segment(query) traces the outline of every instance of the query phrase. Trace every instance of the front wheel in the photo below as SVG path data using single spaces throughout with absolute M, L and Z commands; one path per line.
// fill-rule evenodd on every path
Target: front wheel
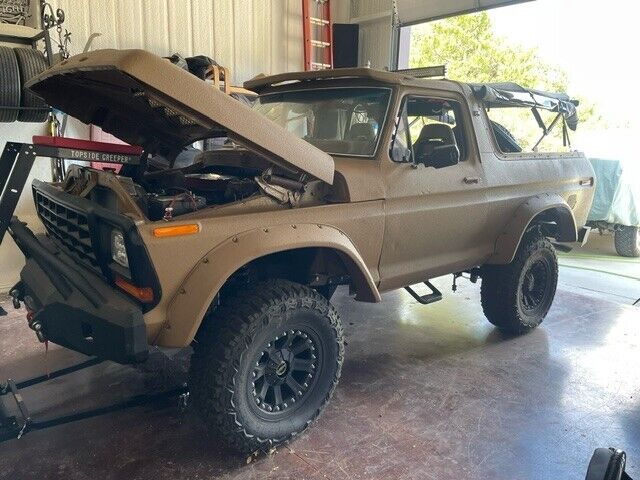
M 622 226 L 620 229 L 615 231 L 614 238 L 616 252 L 621 256 L 630 257 L 640 257 L 640 227 L 628 226 Z
M 518 334 L 527 332 L 538 326 L 544 319 L 552 303 L 556 291 L 558 275 L 558 266 L 555 250 L 550 241 L 536 232 L 529 232 L 524 236 L 513 261 L 507 265 L 487 265 L 482 268 L 481 301 L 484 314 L 490 322 L 502 330 Z
M 198 334 L 191 365 L 190 388 L 194 406 L 205 423 L 220 440 L 235 450 L 242 452 L 265 450 L 285 442 L 304 430 L 318 417 L 330 398 L 339 379 L 344 353 L 342 326 L 336 311 L 325 298 L 310 288 L 284 280 L 271 280 L 258 283 L 228 299 L 212 313 Z

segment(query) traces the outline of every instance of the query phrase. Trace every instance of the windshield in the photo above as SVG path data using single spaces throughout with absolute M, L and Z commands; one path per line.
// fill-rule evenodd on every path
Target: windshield
M 334 88 L 294 91 L 261 95 L 254 104 L 253 108 L 290 132 L 303 139 L 329 154 L 364 156 L 374 155 L 383 124 L 390 97 L 390 89 L 358 87 L 359 88 Z

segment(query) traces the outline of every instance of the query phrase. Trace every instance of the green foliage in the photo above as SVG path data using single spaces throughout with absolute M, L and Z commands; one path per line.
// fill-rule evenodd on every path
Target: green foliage
M 563 93 L 568 90 L 569 79 L 567 73 L 560 67 L 544 61 L 536 48 L 527 48 L 520 45 L 511 43 L 506 39 L 494 33 L 489 15 L 484 12 L 445 19 L 412 27 L 411 51 L 409 61 L 410 67 L 446 64 L 448 69 L 448 78 L 465 82 L 514 82 L 524 87 Z M 497 120 L 510 130 L 523 147 L 532 146 L 540 135 L 540 130 L 529 112 L 518 109 L 517 113 L 513 111 L 496 113 Z M 602 119 L 596 112 L 594 105 L 582 99 L 581 105 L 578 110 L 581 123 L 601 123 Z M 561 141 L 561 131 L 559 127 L 547 141 Z M 549 116 L 543 112 L 546 121 Z M 544 141 L 541 150 L 546 149 Z M 556 146 L 547 145 L 550 150 Z
M 559 67 L 546 63 L 540 58 L 537 49 L 511 44 L 493 32 L 489 15 L 485 12 L 475 14 L 465 15 L 413 27 L 410 63 L 412 67 L 441 64 L 447 64 L 449 78 L 467 82 L 484 82 L 513 81 L 525 87 L 554 91 L 566 91 L 568 84 L 568 75 Z

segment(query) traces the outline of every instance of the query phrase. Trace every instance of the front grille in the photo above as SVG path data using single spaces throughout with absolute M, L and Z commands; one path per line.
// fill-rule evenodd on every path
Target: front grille
M 93 247 L 86 214 L 81 212 L 71 209 L 56 202 L 36 190 L 35 196 L 38 215 L 43 222 L 49 234 L 73 257 L 77 259 L 86 266 L 96 271 L 101 272 Z

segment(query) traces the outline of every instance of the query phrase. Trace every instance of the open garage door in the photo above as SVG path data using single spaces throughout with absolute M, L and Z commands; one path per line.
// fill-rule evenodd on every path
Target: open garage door
M 496 7 L 522 3 L 533 0 L 395 0 L 399 25 L 404 26 L 420 23 L 441 18 L 484 10 Z

